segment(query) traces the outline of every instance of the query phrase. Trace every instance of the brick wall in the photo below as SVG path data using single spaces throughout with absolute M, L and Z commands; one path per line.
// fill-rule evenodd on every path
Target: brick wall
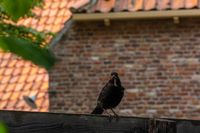
M 184 19 L 178 24 L 174 24 L 172 20 L 160 20 L 120 21 L 113 21 L 109 27 L 104 26 L 103 22 L 81 22 L 75 24 L 68 34 L 67 32 L 54 50 L 58 59 L 58 62 L 50 73 L 50 110 L 54 112 L 79 113 L 90 113 L 95 106 L 98 93 L 107 81 L 111 71 L 117 71 L 120 75 L 123 85 L 126 89 L 125 96 L 123 100 L 117 109 L 118 113 L 122 115 L 147 116 L 155 116 L 200 119 L 199 115 L 200 111 L 200 19 Z

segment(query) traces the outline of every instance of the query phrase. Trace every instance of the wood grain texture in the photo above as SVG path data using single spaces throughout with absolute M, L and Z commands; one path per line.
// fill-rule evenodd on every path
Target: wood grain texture
M 6 123 L 9 129 L 9 133 L 200 133 L 200 121 L 179 120 L 157 119 L 142 118 L 132 117 L 122 117 L 118 120 L 114 119 L 110 119 L 106 116 L 87 115 L 75 114 L 66 114 L 46 113 L 28 112 L 6 111 L 0 111 L 0 120 Z

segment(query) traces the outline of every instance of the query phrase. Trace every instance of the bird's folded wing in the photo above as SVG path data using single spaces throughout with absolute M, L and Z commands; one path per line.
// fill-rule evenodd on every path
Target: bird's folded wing
M 104 103 L 105 100 L 110 97 L 110 96 L 112 92 L 112 88 L 115 86 L 113 84 L 108 82 L 103 88 L 101 91 L 99 96 L 98 99 L 99 102 Z

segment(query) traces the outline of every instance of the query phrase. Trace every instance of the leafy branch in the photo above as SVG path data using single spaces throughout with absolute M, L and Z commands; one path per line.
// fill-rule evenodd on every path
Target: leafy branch
M 55 61 L 55 60 L 54 56 L 50 50 L 48 50 L 48 44 L 49 38 L 51 38 L 53 34 L 54 33 L 48 32 L 39 32 L 31 28 L 29 28 L 22 26 L 18 26 L 17 24 L 17 20 L 26 18 L 28 16 L 33 16 L 31 9 L 35 7 L 35 6 L 39 6 L 39 8 L 42 4 L 42 0 L 0 0 L 0 48 L 4 50 L 4 51 L 8 51 L 13 53 L 23 58 L 24 59 L 32 61 L 35 64 L 47 68 L 45 69 L 49 69 L 54 65 Z

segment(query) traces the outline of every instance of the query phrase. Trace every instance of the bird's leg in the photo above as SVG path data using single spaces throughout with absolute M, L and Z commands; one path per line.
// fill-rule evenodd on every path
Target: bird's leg
M 110 123 L 112 119 L 112 116 L 105 108 L 104 111 L 107 115 L 108 113 L 109 119 Z
M 115 111 L 111 108 L 111 110 L 118 121 L 119 117 Z
M 104 111 L 107 115 L 111 116 L 111 115 L 105 108 Z
M 111 109 L 111 110 L 115 116 L 118 116 L 112 108 Z

